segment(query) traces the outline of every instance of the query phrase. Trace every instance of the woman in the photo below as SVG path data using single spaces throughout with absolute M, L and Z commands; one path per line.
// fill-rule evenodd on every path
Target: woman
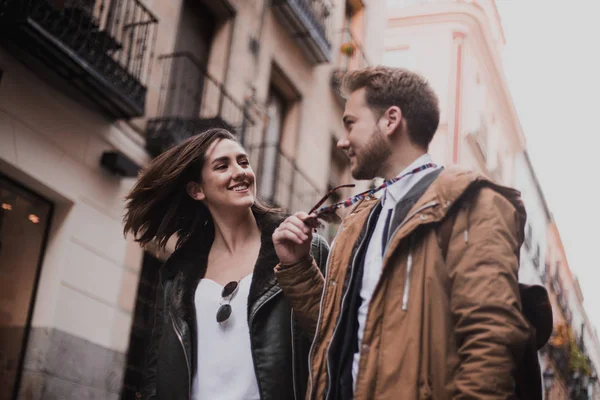
M 289 304 L 276 283 L 273 270 L 279 261 L 275 253 L 271 236 L 284 217 L 281 211 L 267 206 L 256 197 L 255 176 L 246 153 L 231 133 L 223 129 L 212 129 L 187 140 L 156 158 L 144 172 L 127 198 L 124 231 L 133 233 L 142 245 L 154 241 L 163 249 L 171 236 L 177 235 L 176 250 L 161 269 L 152 339 L 146 362 L 146 376 L 142 398 L 155 399 L 297 399 L 305 397 L 308 369 L 308 353 L 312 336 L 298 327 Z M 328 246 L 322 238 L 315 236 L 312 247 L 316 263 L 321 266 L 327 261 Z

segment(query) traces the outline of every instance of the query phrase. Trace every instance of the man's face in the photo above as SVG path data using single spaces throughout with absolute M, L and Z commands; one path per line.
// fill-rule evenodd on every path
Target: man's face
M 342 149 L 345 150 L 350 159 L 352 176 L 356 179 L 372 179 L 381 175 L 381 168 L 391 155 L 390 145 L 385 135 L 378 126 L 379 120 L 371 109 L 367 106 L 365 98 L 365 89 L 362 88 L 351 93 L 346 103 L 343 119 L 345 130 L 345 135 L 338 141 L 337 146 Z

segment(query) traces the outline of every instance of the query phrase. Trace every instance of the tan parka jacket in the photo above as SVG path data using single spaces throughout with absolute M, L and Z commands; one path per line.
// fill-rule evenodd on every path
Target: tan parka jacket
M 518 362 L 534 332 L 522 313 L 518 284 L 519 249 L 522 243 L 526 214 L 517 191 L 497 185 L 477 173 L 454 168 L 444 170 L 424 193 L 392 235 L 383 260 L 383 271 L 372 297 L 364 331 L 358 375 L 355 384 L 355 399 L 399 400 L 436 399 L 514 399 Z M 357 205 L 342 224 L 332 246 L 325 276 L 309 261 L 285 268 L 276 267 L 277 279 L 301 323 L 316 335 L 310 353 L 310 373 L 307 399 L 324 399 L 332 383 L 328 375 L 328 363 L 338 355 L 329 353 L 329 347 L 336 328 L 357 242 L 377 199 L 368 199 Z M 456 203 L 458 207 L 445 261 L 440 248 L 439 224 Z M 463 201 L 465 192 L 476 193 L 467 201 Z

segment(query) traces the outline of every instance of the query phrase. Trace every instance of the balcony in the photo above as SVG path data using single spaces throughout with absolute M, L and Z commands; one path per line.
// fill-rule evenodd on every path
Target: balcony
M 53 71 L 76 88 L 112 118 L 130 118 L 143 115 L 145 110 L 146 87 L 145 83 L 149 74 L 156 37 L 158 21 L 138 0 L 0 0 L 0 34 L 16 56 L 36 69 L 41 65 L 43 69 Z
M 569 381 L 569 354 L 570 348 L 568 345 L 562 346 L 557 346 L 550 344 L 547 345 L 548 351 L 548 355 L 550 359 L 554 362 L 555 366 L 555 370 L 558 374 L 559 378 L 566 383 Z
M 221 127 L 242 135 L 247 126 L 253 124 L 252 120 L 248 118 L 242 105 L 236 102 L 226 90 L 221 83 L 207 73 L 204 66 L 189 53 L 180 52 L 162 56 L 158 58 L 163 64 L 163 73 L 157 117 L 148 121 L 146 133 L 147 149 L 152 156 L 157 156 L 171 147 L 192 136 L 210 128 Z
M 562 285 L 558 271 L 557 270 L 551 278 L 551 285 L 552 289 L 557 296 L 561 296 L 562 294 Z
M 528 223 L 526 223 L 525 234 L 524 240 L 523 244 L 524 244 L 526 249 L 529 250 L 532 248 L 533 233 L 532 226 Z
M 258 193 L 261 198 L 269 203 L 291 211 L 307 211 L 318 202 L 323 195 L 309 177 L 302 172 L 293 158 L 285 154 L 277 144 L 257 143 L 259 144 L 246 144 L 245 146 L 257 176 L 258 188 Z
M 355 38 L 350 29 L 346 28 L 340 34 L 340 50 L 335 68 L 332 73 L 331 80 L 331 86 L 341 107 L 344 107 L 345 103 L 345 99 L 341 96 L 340 89 L 341 79 L 345 73 L 354 70 L 364 68 L 370 65 L 367 59 L 362 46 L 359 41 Z
M 538 269 L 540 268 L 540 256 L 541 258 L 540 248 L 539 244 L 536 244 L 535 250 L 532 257 L 532 262 L 535 268 Z
M 329 62 L 331 58 L 330 51 L 331 51 L 330 32 L 332 22 L 333 8 L 333 4 L 327 0 L 272 0 L 272 4 L 273 10 L 283 26 L 287 28 L 291 36 L 297 43 L 311 64 L 319 64 Z

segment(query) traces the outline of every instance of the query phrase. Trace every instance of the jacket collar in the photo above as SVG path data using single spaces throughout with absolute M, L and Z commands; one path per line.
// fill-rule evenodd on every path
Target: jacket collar
M 456 166 L 452 166 L 443 170 L 435 180 L 412 207 L 408 213 L 404 223 L 407 226 L 403 229 L 402 238 L 422 224 L 441 221 L 466 192 L 475 187 L 489 187 L 502 195 L 514 205 L 520 217 L 521 231 L 523 230 L 525 222 L 525 210 L 520 198 L 520 192 L 516 190 L 495 183 L 479 173 Z M 375 198 L 368 198 L 357 204 L 345 222 L 349 222 L 355 218 L 366 218 L 374 206 L 378 204 L 379 200 Z M 421 214 L 422 218 L 412 218 L 417 214 Z
M 169 281 L 173 282 L 170 298 L 170 303 L 178 314 L 189 324 L 196 323 L 192 320 L 195 316 L 194 294 L 200 280 L 205 275 L 209 253 L 213 240 L 212 235 L 200 234 L 191 238 L 183 245 L 174 252 L 161 269 L 160 278 L 163 284 Z M 284 216 L 273 214 L 255 215 L 261 234 L 261 246 L 254 270 L 248 298 L 248 310 L 250 311 L 253 307 L 264 295 L 273 290 L 277 285 L 274 273 L 274 268 L 278 261 L 272 241 L 272 235 L 277 226 L 283 221 Z

